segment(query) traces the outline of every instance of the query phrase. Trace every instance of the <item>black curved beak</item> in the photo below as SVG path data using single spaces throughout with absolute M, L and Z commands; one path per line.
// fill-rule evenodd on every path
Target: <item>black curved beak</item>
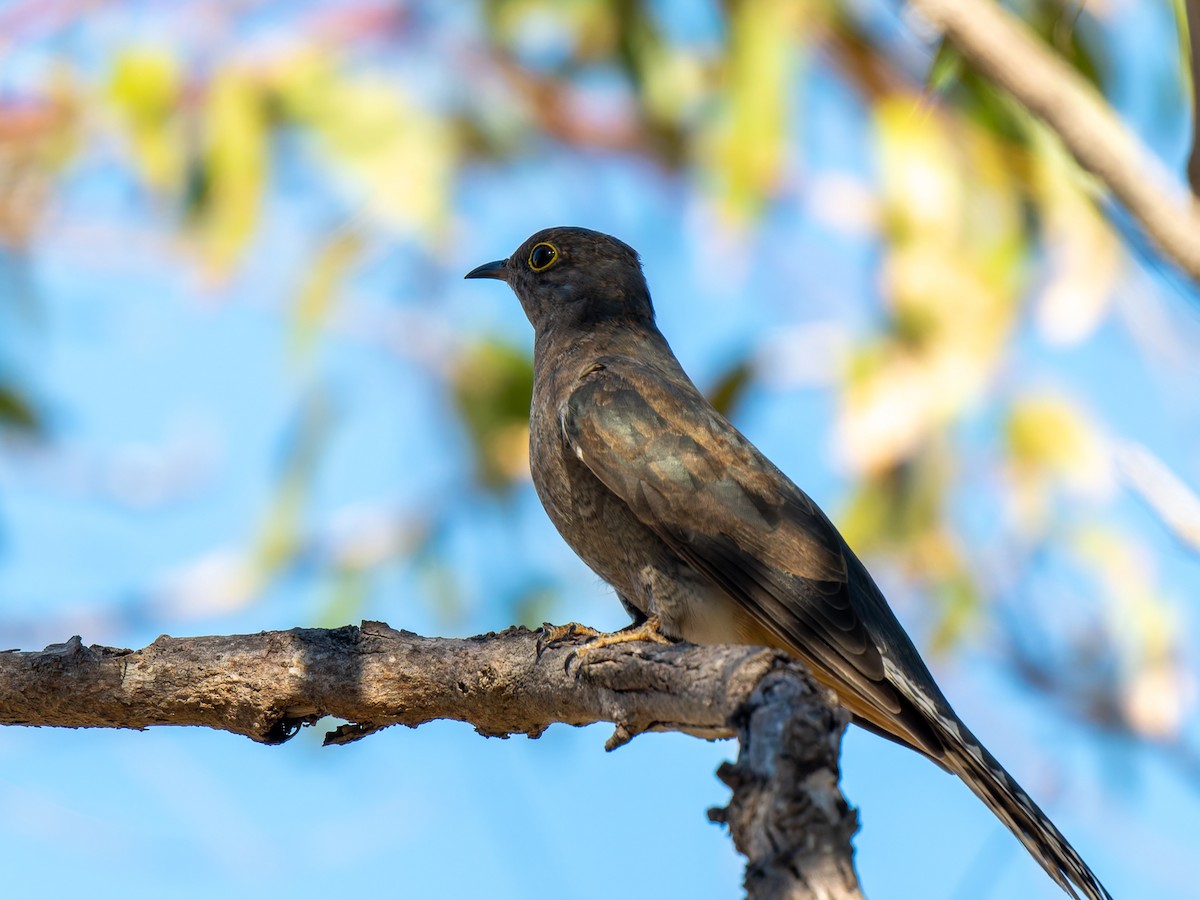
M 507 281 L 507 258 L 486 263 L 477 267 L 469 272 L 464 277 L 467 279 L 488 278 Z

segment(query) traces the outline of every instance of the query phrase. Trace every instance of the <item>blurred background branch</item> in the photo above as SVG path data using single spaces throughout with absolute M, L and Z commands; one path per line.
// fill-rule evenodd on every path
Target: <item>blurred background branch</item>
M 1197 43 L 1200 39 L 1200 0 L 1184 0 L 1186 12 L 1185 22 L 1187 38 L 1186 49 L 1189 62 L 1192 87 L 1192 126 L 1191 149 L 1188 159 L 1187 170 L 1188 179 L 1193 195 L 1200 197 L 1200 98 L 1195 87 L 1200 81 L 1200 52 L 1197 48 Z
M 1165 253 L 1195 280 L 1200 281 L 1200 200 L 1182 191 L 1155 158 L 1133 136 L 1099 94 L 1075 70 L 1044 48 L 1020 21 L 990 0 L 912 0 L 913 6 L 937 26 L 973 66 L 1012 95 L 1053 129 L 1080 165 L 1100 179 Z M 1189 0 L 1189 20 L 1195 0 Z M 1189 175 L 1195 159 L 1189 162 Z

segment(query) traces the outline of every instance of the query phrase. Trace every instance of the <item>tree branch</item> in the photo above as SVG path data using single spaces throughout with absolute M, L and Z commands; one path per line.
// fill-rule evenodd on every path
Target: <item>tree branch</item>
M 911 0 L 912 6 L 939 30 L 979 71 L 1008 92 L 1055 131 L 1079 164 L 1100 179 L 1167 256 L 1200 283 L 1200 203 L 1167 173 L 1164 168 L 1129 131 L 1102 97 L 1073 69 L 1040 43 L 1016 17 L 988 0 Z
M 262 743 L 283 743 L 302 726 L 331 715 L 351 722 L 326 735 L 326 743 L 346 743 L 393 724 L 416 725 L 443 718 L 465 721 L 487 736 L 539 735 L 551 724 L 615 723 L 609 750 L 646 731 L 680 731 L 709 738 L 739 736 L 740 760 L 719 773 L 734 792 L 728 809 L 710 811 L 710 818 L 729 824 L 736 847 L 748 857 L 746 888 L 752 900 L 862 899 L 853 868 L 850 840 L 858 824 L 837 787 L 837 758 L 846 715 L 794 659 L 762 648 L 624 643 L 589 650 L 577 637 L 542 647 L 540 634 L 520 628 L 462 640 L 420 637 L 373 621 L 334 630 L 300 629 L 245 635 L 178 638 L 163 636 L 139 651 L 84 645 L 78 636 L 39 652 L 0 652 L 0 724 L 143 729 L 155 725 L 200 725 L 244 735 Z
M 1192 144 L 1187 167 L 1188 180 L 1194 195 L 1200 197 L 1200 45 L 1200 0 L 1186 0 L 1185 7 L 1191 81 L 1192 113 Z
M 735 714 L 741 750 L 736 764 L 724 764 L 717 774 L 734 792 L 727 808 L 708 811 L 712 820 L 729 824 L 736 848 L 747 858 L 745 885 L 749 899 L 822 897 L 834 900 L 862 897 L 850 855 L 844 852 L 857 828 L 857 819 L 837 788 L 839 740 L 846 714 L 840 710 L 831 722 L 832 709 L 813 706 L 811 685 L 776 671 L 763 678 L 749 701 Z

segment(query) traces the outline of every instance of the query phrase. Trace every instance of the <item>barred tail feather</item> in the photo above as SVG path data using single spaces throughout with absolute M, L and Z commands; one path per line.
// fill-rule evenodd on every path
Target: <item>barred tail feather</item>
M 1000 764 L 960 722 L 946 723 L 939 719 L 938 724 L 945 733 L 945 756 L 940 761 L 963 780 L 970 788 L 1014 834 L 1051 877 L 1072 897 L 1079 898 L 1080 893 L 1089 900 L 1112 900 L 1111 896 L 1058 829 Z

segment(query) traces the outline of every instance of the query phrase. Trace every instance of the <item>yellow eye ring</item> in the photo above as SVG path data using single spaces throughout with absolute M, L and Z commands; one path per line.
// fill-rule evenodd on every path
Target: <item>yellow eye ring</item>
M 559 258 L 558 249 L 551 244 L 546 242 L 540 242 L 531 249 L 528 261 L 529 268 L 535 272 L 541 272 L 553 265 Z

